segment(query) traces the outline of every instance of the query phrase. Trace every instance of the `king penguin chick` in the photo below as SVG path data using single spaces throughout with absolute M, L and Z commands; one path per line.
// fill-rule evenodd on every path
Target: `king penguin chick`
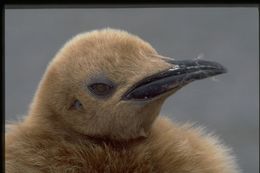
M 190 82 L 227 72 L 223 66 L 215 62 L 200 60 L 175 60 L 159 55 L 151 45 L 138 37 L 124 31 L 106 28 L 77 35 L 67 43 L 56 55 L 49 65 L 39 85 L 27 115 L 23 121 L 11 125 L 5 137 L 5 167 L 7 173 L 153 173 L 239 173 L 235 162 L 228 149 L 221 144 L 216 138 L 206 134 L 200 128 L 196 128 L 191 125 L 175 123 L 164 117 L 158 115 L 165 99 Z

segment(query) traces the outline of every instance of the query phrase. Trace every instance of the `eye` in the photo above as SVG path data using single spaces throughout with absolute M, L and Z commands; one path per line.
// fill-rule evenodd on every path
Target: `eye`
M 113 86 L 105 83 L 95 83 L 88 86 L 88 87 L 91 92 L 98 96 L 105 96 L 110 94 L 113 88 Z

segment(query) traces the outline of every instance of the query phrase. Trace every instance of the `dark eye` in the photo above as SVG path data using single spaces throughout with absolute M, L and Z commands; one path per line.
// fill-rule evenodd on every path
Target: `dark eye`
M 88 86 L 88 87 L 90 91 L 96 95 L 101 96 L 105 96 L 110 94 L 113 88 L 114 87 L 108 84 L 102 83 L 95 83 Z

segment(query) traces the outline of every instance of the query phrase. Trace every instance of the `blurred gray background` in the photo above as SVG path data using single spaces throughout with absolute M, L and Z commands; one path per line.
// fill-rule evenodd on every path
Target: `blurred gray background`
M 220 76 L 216 80 L 208 79 L 195 82 L 185 87 L 168 99 L 164 105 L 161 113 L 179 122 L 193 121 L 206 127 L 208 131 L 217 133 L 225 144 L 233 149 L 240 166 L 245 173 L 257 173 L 259 169 L 258 163 L 259 159 L 259 123 L 259 57 L 258 8 L 239 8 L 133 8 L 69 9 L 5 9 L 5 101 L 6 107 L 5 116 L 6 122 L 16 120 L 25 115 L 35 91 L 48 63 L 66 41 L 78 33 L 107 27 L 123 29 L 135 34 L 151 43 L 160 54 L 178 59 L 191 59 L 203 55 L 205 60 L 211 60 L 219 62 L 225 66 L 229 72 Z

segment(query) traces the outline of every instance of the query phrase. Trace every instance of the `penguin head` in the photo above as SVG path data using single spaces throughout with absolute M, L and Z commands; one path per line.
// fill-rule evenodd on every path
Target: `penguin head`
M 147 136 L 150 128 L 158 114 L 165 99 L 179 89 L 192 81 L 223 73 L 225 72 L 225 68 L 218 63 L 200 60 L 185 60 L 179 61 L 164 57 L 158 54 L 152 46 L 138 37 L 121 30 L 109 29 L 102 29 L 78 35 L 66 43 L 50 63 L 40 84 L 35 99 L 33 106 L 38 107 L 48 115 L 51 120 L 62 123 L 64 128 L 87 136 L 96 137 L 104 137 L 117 140 L 125 140 L 138 138 Z

